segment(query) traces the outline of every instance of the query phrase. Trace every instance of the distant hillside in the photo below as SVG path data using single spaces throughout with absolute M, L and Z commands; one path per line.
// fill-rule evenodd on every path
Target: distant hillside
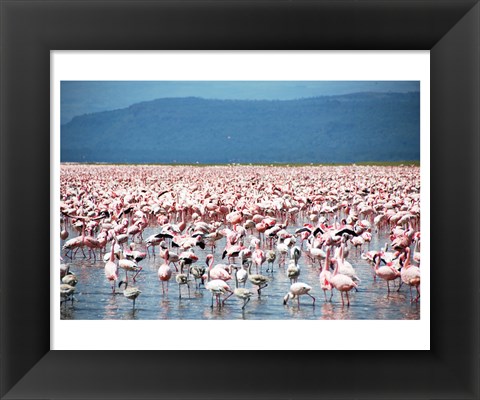
M 136 104 L 124 109 L 79 116 L 61 127 L 61 162 L 160 163 L 262 163 L 317 163 L 416 160 L 420 159 L 420 98 L 418 93 L 363 93 L 282 101 L 226 100 L 210 100 L 199 98 L 165 98 Z

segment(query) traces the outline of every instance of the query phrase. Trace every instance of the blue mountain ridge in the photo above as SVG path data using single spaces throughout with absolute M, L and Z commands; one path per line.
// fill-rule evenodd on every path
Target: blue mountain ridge
M 61 162 L 148 163 L 345 163 L 372 161 L 416 161 L 420 159 L 420 96 L 419 92 L 399 93 L 365 93 L 316 97 L 291 100 L 212 100 L 195 97 L 175 98 L 164 98 L 134 104 L 127 108 L 77 116 L 61 127 Z

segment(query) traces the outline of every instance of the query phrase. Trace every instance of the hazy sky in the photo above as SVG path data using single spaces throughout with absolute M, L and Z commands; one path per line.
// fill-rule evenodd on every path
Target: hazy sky
M 67 123 L 75 116 L 127 107 L 135 103 L 168 97 L 185 97 L 192 96 L 213 99 L 255 99 L 280 100 L 344 94 L 358 92 L 400 92 L 419 91 L 420 87 L 419 81 L 61 81 L 61 124 Z

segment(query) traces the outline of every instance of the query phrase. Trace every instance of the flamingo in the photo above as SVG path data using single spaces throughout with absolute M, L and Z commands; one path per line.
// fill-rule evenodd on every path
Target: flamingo
M 73 305 L 74 298 L 73 295 L 75 291 L 75 287 L 68 284 L 61 284 L 60 287 L 60 294 L 62 299 L 60 304 L 63 302 L 66 306 L 66 302 L 70 299 Z
M 209 274 L 214 280 L 217 279 L 225 281 L 229 280 L 232 278 L 230 274 L 223 268 L 221 266 L 217 265 L 213 268 L 214 258 L 213 254 L 208 254 L 206 258 L 206 263 L 208 268 Z
M 238 285 L 238 279 L 236 274 L 236 277 L 235 282 L 236 286 L 233 292 L 234 295 L 239 298 L 243 300 L 242 310 L 244 310 L 246 305 L 250 300 L 250 299 L 254 294 L 254 292 L 247 288 L 239 288 Z M 225 303 L 226 299 L 222 302 Z
M 282 264 L 284 267 L 285 263 L 285 260 L 286 256 L 288 253 L 289 249 L 288 245 L 283 241 L 285 240 L 281 238 L 277 244 L 276 247 L 276 249 L 279 253 L 279 268 Z
M 390 292 L 389 281 L 396 279 L 401 276 L 399 271 L 398 271 L 389 263 L 385 266 L 380 267 L 381 256 L 380 258 L 381 253 L 377 253 L 374 258 L 375 262 L 375 271 L 376 275 L 387 282 L 387 290 L 389 294 Z
M 137 246 L 136 247 L 137 244 L 132 242 L 129 246 L 131 250 L 128 250 L 124 251 L 124 256 L 125 254 L 126 258 L 134 261 L 138 263 L 139 262 L 146 258 L 147 254 L 143 252 L 136 250 Z
M 261 290 L 269 285 L 268 284 L 269 279 L 263 275 L 259 274 L 252 274 L 250 273 L 251 267 L 251 263 L 249 263 L 248 270 L 248 280 L 253 284 L 258 287 L 258 296 L 262 295 L 261 294 Z
M 260 267 L 260 273 L 261 271 L 263 263 L 266 261 L 266 256 L 264 252 L 260 248 L 260 241 L 258 238 L 254 238 L 252 242 L 254 242 L 255 247 L 255 251 L 253 251 L 252 256 L 252 260 L 256 267 L 257 272 L 258 274 L 258 267 Z
M 320 283 L 320 285 L 323 291 L 324 291 L 325 301 L 327 301 L 327 297 L 326 292 L 328 290 L 332 291 L 331 277 L 332 275 L 330 270 L 330 259 L 329 261 L 330 253 L 330 246 L 327 246 L 326 251 L 326 253 L 325 262 L 319 277 Z
M 291 285 L 289 291 L 285 297 L 284 296 L 283 304 L 285 305 L 288 303 L 289 299 L 297 299 L 298 308 L 300 308 L 300 296 L 302 295 L 306 295 L 310 296 L 313 300 L 312 306 L 313 305 L 314 307 L 315 303 L 315 297 L 310 294 L 309 292 L 312 288 L 312 287 L 302 282 L 296 282 Z
M 104 270 L 105 275 L 107 279 L 107 280 L 112 282 L 112 293 L 115 293 L 115 284 L 118 278 L 118 267 L 115 261 L 114 251 L 115 247 L 115 239 L 111 247 L 111 251 L 109 260 L 105 263 Z
M 69 268 L 70 268 L 68 264 L 62 264 L 64 263 L 60 264 L 60 279 L 61 279 L 69 272 Z
M 276 257 L 276 252 L 273 250 L 268 250 L 266 254 L 266 259 L 268 267 L 267 268 L 267 272 L 269 272 L 271 267 L 271 269 L 272 273 L 273 271 L 273 265 L 275 261 Z
M 346 243 L 341 243 L 340 247 L 339 252 L 336 258 L 340 260 L 339 267 L 339 273 L 342 274 L 346 275 L 356 282 L 360 283 L 361 282 L 360 278 L 356 275 L 356 272 L 351 263 L 345 260 L 344 252 L 345 244 Z M 355 287 L 355 290 L 358 291 L 357 287 Z
M 213 255 L 212 257 L 212 261 L 207 269 L 207 283 L 205 284 L 205 288 L 210 291 L 212 295 L 212 299 L 211 308 L 213 308 L 213 299 L 215 295 L 217 305 L 220 305 L 219 299 L 220 295 L 224 295 L 227 293 L 231 293 L 223 300 L 223 304 L 233 293 L 228 284 L 224 281 L 220 279 L 215 279 L 211 280 L 210 271 L 211 273 L 211 267 L 213 264 Z
M 295 259 L 291 259 L 289 262 L 286 273 L 287 273 L 288 278 L 290 279 L 290 283 L 298 282 L 297 281 L 301 271 L 300 270 L 300 266 L 297 264 Z
M 179 298 L 181 298 L 181 286 L 183 285 L 187 285 L 188 291 L 188 295 L 190 298 L 190 288 L 189 284 L 188 273 L 183 273 L 183 269 L 185 265 L 185 262 L 182 258 L 179 263 L 180 263 L 180 273 L 176 275 L 175 279 L 178 285 L 179 291 Z
M 241 263 L 241 267 L 236 271 L 235 276 L 237 285 L 238 287 L 238 283 L 243 283 L 243 286 L 245 286 L 245 284 L 248 278 L 248 272 L 245 268 L 245 264 L 247 263 L 248 265 L 248 261 L 246 261 Z
M 119 285 L 119 289 L 123 283 L 125 286 L 125 288 L 123 292 L 124 297 L 125 297 L 130 300 L 133 300 L 133 311 L 135 308 L 135 303 L 136 299 L 142 292 L 136 287 L 128 287 L 128 282 L 126 281 L 120 281 L 118 287 Z
M 76 285 L 78 282 L 76 275 L 69 271 L 66 274 L 61 280 L 63 284 L 67 284 L 71 286 L 76 286 Z
M 420 298 L 420 268 L 416 266 L 410 264 L 410 249 L 408 246 L 405 250 L 406 255 L 406 259 L 401 272 L 401 279 L 403 283 L 409 285 L 410 291 L 411 302 L 418 302 Z M 417 289 L 417 295 L 415 299 L 413 299 L 412 294 L 412 285 Z
M 420 237 L 418 236 L 419 237 L 415 237 L 414 242 L 415 240 L 415 245 L 413 255 L 413 259 L 418 265 L 419 268 L 420 266 L 420 259 L 421 261 L 420 252 Z
M 172 274 L 172 270 L 170 266 L 169 265 L 168 259 L 169 253 L 167 249 L 164 254 L 164 263 L 159 267 L 158 272 L 158 277 L 162 284 L 162 293 L 165 294 L 165 291 L 164 282 L 167 282 L 167 293 L 168 291 L 168 283 L 171 278 Z
M 348 292 L 353 289 L 357 288 L 357 284 L 348 276 L 343 274 L 338 273 L 339 267 L 341 263 L 341 259 L 335 258 L 331 260 L 335 265 L 334 271 L 329 281 L 333 288 L 341 292 L 341 296 L 342 302 L 342 306 L 344 306 L 344 302 L 343 293 L 346 292 L 347 302 L 347 306 L 350 305 Z M 333 294 L 333 289 L 331 293 L 330 299 L 331 301 Z
M 196 286 L 198 289 L 199 287 L 198 281 L 200 278 L 200 280 L 203 285 L 203 275 L 204 275 L 206 271 L 205 267 L 198 265 L 191 265 L 190 268 L 190 272 L 193 276 L 195 280 Z
M 137 262 L 125 258 L 123 250 L 119 252 L 120 258 L 120 259 L 118 263 L 119 268 L 123 269 L 125 272 L 125 279 L 127 283 L 128 281 L 128 271 L 131 271 L 136 272 L 135 273 L 132 279 L 135 283 L 137 275 L 144 269 L 140 266 L 138 266 Z
M 237 245 L 235 245 L 227 246 L 222 254 L 222 259 L 224 259 L 226 255 L 227 257 L 228 255 L 228 261 L 231 262 L 231 259 L 235 260 L 235 258 L 239 256 L 242 250 L 246 248 L 245 247 L 241 242 Z
M 162 244 L 160 243 L 166 239 L 164 238 L 168 238 L 172 239 L 173 237 L 174 236 L 168 233 L 162 232 L 161 233 L 155 234 L 150 236 L 145 240 L 147 253 L 150 257 L 150 254 L 148 249 L 152 246 L 152 253 L 155 259 L 155 246 Z

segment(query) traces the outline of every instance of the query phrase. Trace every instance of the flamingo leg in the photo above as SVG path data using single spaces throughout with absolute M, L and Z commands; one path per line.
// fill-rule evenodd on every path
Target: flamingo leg
M 398 292 L 399 292 L 401 287 L 402 287 L 403 282 L 401 281 L 400 281 L 397 291 Z
M 308 293 L 306 294 L 309 295 L 313 300 L 313 307 L 315 305 L 315 301 L 316 301 L 315 297 L 313 296 Z
M 349 299 L 349 295 L 347 290 L 346 294 L 347 300 L 347 306 L 351 305 L 350 304 Z
M 231 293 L 222 301 L 222 305 L 224 305 L 224 304 L 228 298 L 230 298 L 233 294 L 233 292 L 229 292 Z
M 420 298 L 420 290 L 419 286 L 420 285 L 416 286 L 417 293 L 417 297 L 415 298 L 415 302 L 418 302 Z
M 250 300 L 249 296 L 248 298 L 244 299 L 244 303 L 242 307 L 242 310 L 244 310 L 246 305 Z
M 136 273 L 133 277 L 133 281 L 136 282 L 136 278 L 141 271 L 143 270 L 143 267 L 138 267 L 138 269 Z
M 258 289 L 258 294 L 260 297 L 261 293 L 261 290 L 269 285 L 267 284 L 263 285 L 265 286 L 259 286 Z
M 341 290 L 342 307 L 343 305 L 344 307 L 344 302 L 343 293 Z

